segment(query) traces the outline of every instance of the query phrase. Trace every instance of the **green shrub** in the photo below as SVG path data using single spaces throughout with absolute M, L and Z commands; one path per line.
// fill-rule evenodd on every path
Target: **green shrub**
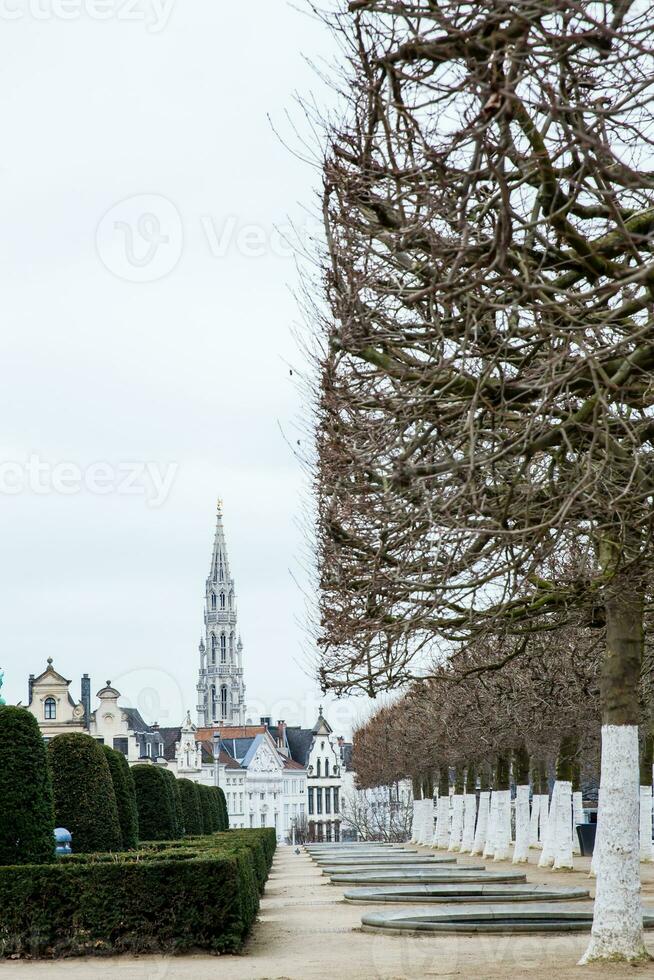
M 9 706 L 0 706 L 0 865 L 48 862 L 54 858 L 54 815 L 51 780 L 46 749 L 36 718 L 26 709 Z
M 211 802 L 210 787 L 198 784 L 202 821 L 203 834 L 210 834 L 219 829 L 215 822 L 215 817 Z
M 57 736 L 51 740 L 48 747 L 52 774 L 56 825 L 71 831 L 73 851 L 80 853 L 121 850 L 122 840 L 116 799 L 109 767 L 102 745 L 90 736 L 80 733 L 70 733 Z
M 180 792 L 178 785 L 178 781 L 171 771 L 163 769 L 163 773 L 167 780 L 172 799 L 174 822 L 174 832 L 173 837 L 178 838 L 184 836 L 185 830 L 183 809 Z
M 215 786 L 207 787 L 208 798 L 210 805 L 212 817 L 212 830 L 215 832 L 224 830 L 220 804 L 220 800 L 218 795 L 219 791 Z
M 173 797 L 169 782 L 163 770 L 154 765 L 140 764 L 131 768 L 135 788 L 138 813 L 139 831 L 141 840 L 168 840 L 177 837 Z
M 192 836 L 202 834 L 203 830 L 202 817 L 199 789 L 197 784 L 191 780 L 183 778 L 177 781 L 181 799 L 184 816 L 185 833 Z
M 225 794 L 222 788 L 217 788 L 217 792 L 219 805 L 220 819 L 220 830 L 225 831 L 229 829 L 229 819 L 226 799 Z
M 108 762 L 116 799 L 123 848 L 127 850 L 136 848 L 138 844 L 138 815 L 133 777 L 126 759 L 122 753 L 103 744 L 103 749 Z
M 238 952 L 256 916 L 261 893 L 277 846 L 273 829 L 236 831 L 169 842 L 154 842 L 135 852 L 113 855 L 77 855 L 59 860 L 55 865 L 0 868 L 0 956 L 52 957 L 84 954 L 157 952 L 170 953 L 199 948 L 213 952 Z

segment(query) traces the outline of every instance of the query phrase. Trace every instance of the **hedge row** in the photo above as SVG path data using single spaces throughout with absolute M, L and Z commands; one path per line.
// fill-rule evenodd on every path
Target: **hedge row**
M 185 834 L 206 834 L 229 829 L 229 824 L 224 793 L 220 788 L 201 785 L 186 779 L 177 779 L 168 771 L 144 764 L 134 766 L 131 771 L 135 784 L 141 840 L 145 841 L 170 840 L 178 839 Z
M 0 956 L 28 956 L 49 957 L 104 953 L 175 952 L 196 948 L 212 952 L 238 952 L 255 918 L 276 845 L 275 832 L 271 829 L 237 831 L 146 845 L 137 851 L 118 855 L 77 855 L 49 865 L 28 865 L 0 868 Z
M 51 861 L 54 857 L 53 845 L 54 817 L 52 787 L 45 744 L 35 717 L 25 709 L 9 706 L 0 706 L 0 864 L 38 863 Z

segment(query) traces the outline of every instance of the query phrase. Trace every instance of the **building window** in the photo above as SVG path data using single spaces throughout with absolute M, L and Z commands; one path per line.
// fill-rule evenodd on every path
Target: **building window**
M 250 812 L 249 819 L 249 824 L 250 828 L 254 828 L 254 814 Z
M 322 809 L 322 798 L 323 800 L 322 788 L 318 787 L 316 790 L 316 814 L 322 814 L 323 810 Z
M 215 593 L 212 593 L 211 598 L 211 607 L 214 611 L 216 608 L 216 597 Z
M 263 829 L 266 826 L 265 821 L 266 819 L 265 814 L 261 814 L 260 819 L 260 825 Z
M 313 816 L 314 810 L 314 791 L 313 787 L 308 789 L 308 813 Z
M 44 716 L 45 720 L 56 720 L 56 701 L 53 697 L 49 697 L 45 699 L 44 706 Z
M 221 718 L 227 718 L 228 696 L 228 691 L 226 685 L 222 685 L 220 689 L 221 709 Z
M 333 804 L 334 802 L 333 810 L 334 814 L 339 814 L 339 791 L 338 787 L 333 787 Z
M 330 815 L 331 809 L 331 797 L 330 788 L 325 788 L 325 813 Z
M 147 742 L 146 745 L 146 755 L 147 757 L 151 757 L 151 743 Z
M 321 777 L 321 761 L 322 760 L 318 759 L 316 765 L 316 775 L 317 777 Z
M 229 648 L 230 660 L 233 659 L 234 651 L 234 632 L 230 633 L 229 642 Z
M 220 596 L 220 606 L 221 610 L 225 610 L 225 593 L 221 591 Z
M 325 777 L 329 777 L 329 762 L 327 758 L 325 761 Z
M 213 633 L 211 636 L 211 661 L 212 665 L 216 665 L 216 638 Z
M 222 664 L 226 663 L 226 637 L 224 633 L 222 633 L 220 639 L 220 660 Z

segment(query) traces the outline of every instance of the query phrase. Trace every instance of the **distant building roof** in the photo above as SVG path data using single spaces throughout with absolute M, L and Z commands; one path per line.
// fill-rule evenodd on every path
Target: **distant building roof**
M 122 707 L 120 709 L 127 718 L 128 726 L 131 730 L 137 733 L 149 733 L 153 732 L 152 727 L 146 723 L 136 708 L 130 708 Z

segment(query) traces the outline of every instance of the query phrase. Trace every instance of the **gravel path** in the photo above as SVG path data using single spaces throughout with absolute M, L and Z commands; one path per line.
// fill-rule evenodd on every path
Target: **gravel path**
M 342 903 L 342 888 L 331 885 L 305 853 L 296 856 L 290 847 L 279 848 L 262 903 L 260 917 L 243 956 L 212 957 L 201 955 L 168 958 L 153 956 L 37 962 L 13 961 L 0 963 L 3 980 L 151 980 L 327 980 L 398 980 L 433 977 L 491 980 L 521 977 L 542 980 L 645 978 L 654 976 L 654 963 L 637 970 L 631 967 L 579 968 L 575 966 L 589 940 L 585 935 L 553 936 L 474 936 L 408 937 L 367 934 L 357 930 L 365 906 Z M 531 851 L 528 881 L 589 887 L 588 859 L 575 858 L 579 872 L 547 872 L 535 867 L 540 852 Z M 654 867 L 643 867 L 643 901 L 654 908 Z M 488 868 L 509 868 L 510 864 L 487 862 Z M 654 955 L 654 931 L 648 942 Z M 462 856 L 460 864 L 476 863 Z

